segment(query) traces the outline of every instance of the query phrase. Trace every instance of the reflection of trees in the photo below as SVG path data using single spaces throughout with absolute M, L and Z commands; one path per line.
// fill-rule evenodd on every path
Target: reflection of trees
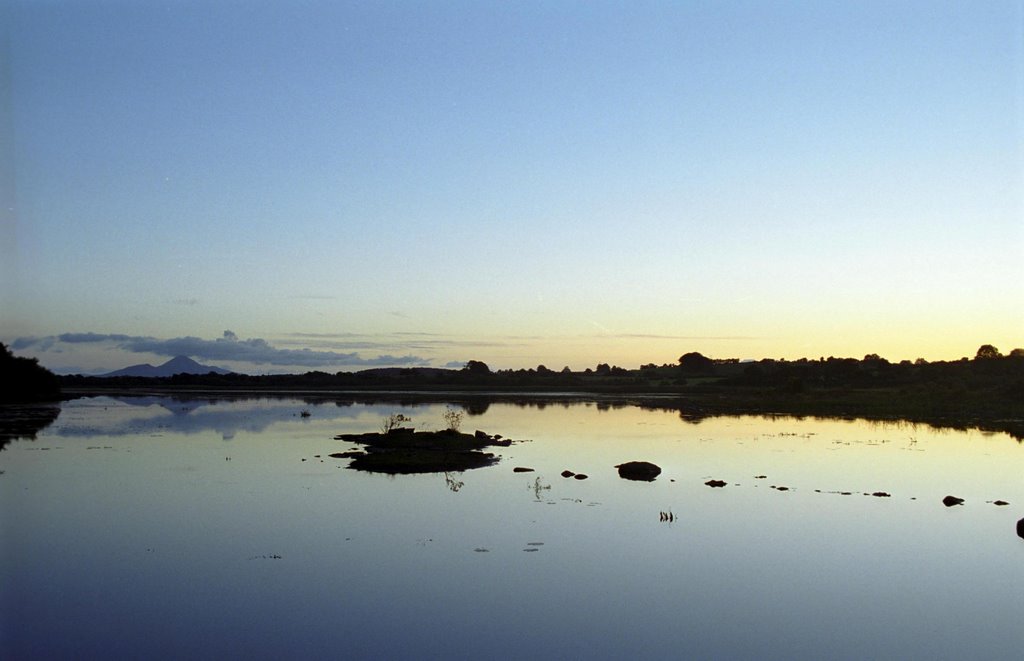
M 139 406 L 161 406 L 174 414 L 156 419 L 139 418 L 120 425 L 125 428 L 104 433 L 132 433 L 151 427 L 188 433 L 209 429 L 230 433 L 239 430 L 259 431 L 276 422 L 289 419 L 303 407 L 334 403 L 336 417 L 355 418 L 365 412 L 363 407 L 381 409 L 381 416 L 393 412 L 396 407 L 411 408 L 435 405 L 459 405 L 470 416 L 485 415 L 493 403 L 541 411 L 550 405 L 566 410 L 580 406 L 605 411 L 634 407 L 655 411 L 673 411 L 686 424 L 695 424 L 712 417 L 742 415 L 799 417 L 806 416 L 828 420 L 904 421 L 929 425 L 936 429 L 980 430 L 1007 433 L 1019 442 L 1024 442 L 1024 423 L 1018 416 L 982 417 L 956 413 L 959 409 L 947 407 L 915 407 L 914 391 L 905 391 L 894 401 L 908 404 L 905 412 L 891 404 L 884 406 L 874 399 L 861 402 L 842 398 L 831 400 L 821 397 L 780 395 L 778 391 L 769 389 L 749 389 L 723 394 L 717 391 L 681 394 L 504 393 L 428 392 L 424 393 L 390 392 L 302 395 L 258 393 L 193 397 L 181 395 L 125 398 L 120 401 Z M 966 385 L 947 391 L 939 389 L 930 401 L 941 403 L 946 398 L 957 402 L 972 392 Z M 1021 358 L 1003 358 L 969 362 L 1001 369 L 1012 367 Z M 834 377 L 858 362 L 831 360 L 821 364 Z M 1024 379 L 1005 386 L 1007 397 L 1024 397 Z M 66 425 L 59 431 L 63 435 L 78 435 L 85 432 Z M 246 401 L 259 402 L 259 406 L 243 407 Z M 222 403 L 224 408 L 204 409 Z M 754 372 L 763 368 L 756 364 Z
M 23 439 L 34 440 L 37 434 L 50 425 L 57 419 L 61 409 L 56 405 L 5 405 L 0 408 L 0 451 L 13 440 Z
M 488 410 L 490 406 L 490 401 L 483 399 L 475 398 L 462 403 L 466 414 L 472 417 L 484 415 Z

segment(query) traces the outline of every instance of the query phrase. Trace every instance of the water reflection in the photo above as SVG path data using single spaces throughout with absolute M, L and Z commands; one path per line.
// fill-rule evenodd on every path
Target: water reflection
M 35 439 L 38 433 L 50 426 L 57 419 L 60 412 L 60 407 L 56 405 L 0 405 L 0 452 L 12 441 L 18 439 Z
M 357 658 L 621 658 L 638 655 L 648 658 L 1016 658 L 1024 639 L 1018 623 L 1024 542 L 1016 535 L 1024 498 L 1020 474 L 1024 449 L 1006 436 L 838 420 L 708 416 L 698 426 L 681 421 L 678 410 L 561 401 L 544 406 L 493 401 L 473 426 L 532 441 L 501 448 L 503 463 L 473 471 L 389 476 L 351 471 L 331 455 L 347 448 L 335 435 L 375 431 L 385 416 L 401 412 L 425 428 L 442 425 L 443 402 L 402 406 L 393 400 L 337 406 L 335 400 L 278 399 L 120 400 L 97 398 L 66 403 L 59 419 L 30 442 L 15 442 L 0 457 L 4 563 L 0 563 L 0 658 L 286 657 L 347 655 Z M 654 482 L 620 480 L 616 466 L 632 460 L 648 460 L 663 470 Z M 941 501 L 950 493 L 965 502 L 949 509 Z M 230 429 L 238 434 L 229 446 L 219 440 Z
M 1020 443 L 1024 441 L 1024 421 L 1012 420 L 990 421 L 952 420 L 914 421 L 895 418 L 859 418 L 855 416 L 823 416 L 737 411 L 709 411 L 671 395 L 631 396 L 599 396 L 581 393 L 366 393 L 345 396 L 266 394 L 239 393 L 219 396 L 159 396 L 97 397 L 85 399 L 93 406 L 104 406 L 110 403 L 125 404 L 139 413 L 105 418 L 101 429 L 74 419 L 60 419 L 59 434 L 67 436 L 88 435 L 97 431 L 115 435 L 170 432 L 193 434 L 214 429 L 227 441 L 242 431 L 259 433 L 278 423 L 296 419 L 351 420 L 370 411 L 384 418 L 398 410 L 413 410 L 443 405 L 458 406 L 470 419 L 485 416 L 493 405 L 510 406 L 525 410 L 543 411 L 553 406 L 563 410 L 594 410 L 599 412 L 633 410 L 658 412 L 672 411 L 686 424 L 697 426 L 709 420 L 745 415 L 765 420 L 857 420 L 885 428 L 957 432 L 973 430 L 996 435 L 1006 434 Z M 47 407 L 5 407 L 9 412 L 0 412 L 0 443 L 37 431 L 54 420 L 59 409 Z
M 224 398 L 143 397 L 97 397 L 86 400 L 90 409 L 110 407 L 111 415 L 62 417 L 55 431 L 59 436 L 82 437 L 100 433 L 113 436 L 159 434 L 164 433 L 198 434 L 215 430 L 225 441 L 234 438 L 239 432 L 260 433 L 279 423 L 308 422 L 316 410 L 316 419 L 351 419 L 366 412 L 344 404 L 333 407 L 318 407 L 307 409 L 309 402 L 295 398 L 243 397 Z

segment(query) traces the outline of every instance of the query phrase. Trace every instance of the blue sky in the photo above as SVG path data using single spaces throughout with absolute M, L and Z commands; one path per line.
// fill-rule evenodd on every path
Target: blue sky
M 57 370 L 89 371 L 164 360 L 176 349 L 244 371 L 336 370 L 390 364 L 441 366 L 474 358 L 498 367 L 663 363 L 693 349 L 715 357 L 885 356 L 891 359 L 956 359 L 989 342 L 1005 350 L 1024 345 L 1024 12 L 1023 2 L 163 2 L 10 2 L 3 8 L 3 209 L 0 339 Z

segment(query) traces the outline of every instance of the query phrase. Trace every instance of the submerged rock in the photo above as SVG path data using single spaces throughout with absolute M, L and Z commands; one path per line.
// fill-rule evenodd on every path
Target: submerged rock
M 947 496 L 943 498 L 942 502 L 946 507 L 950 507 L 963 504 L 965 502 L 964 499 L 956 497 L 951 495 L 947 495 Z
M 355 450 L 351 451 L 341 452 L 329 454 L 328 456 L 332 458 L 342 459 L 347 458 L 354 458 L 362 456 L 366 453 L 362 452 L 364 451 Z
M 661 472 L 661 468 L 653 463 L 642 461 L 632 461 L 615 466 L 618 470 L 619 475 L 622 479 L 641 481 L 653 481 Z

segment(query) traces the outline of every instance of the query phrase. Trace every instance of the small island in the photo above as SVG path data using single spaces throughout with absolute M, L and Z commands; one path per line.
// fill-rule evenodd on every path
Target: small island
M 494 465 L 500 460 L 496 455 L 482 450 L 493 446 L 508 447 L 512 441 L 478 431 L 473 434 L 463 433 L 455 429 L 446 429 L 438 431 L 420 431 L 407 427 L 395 427 L 382 432 L 337 435 L 335 439 L 364 446 L 363 450 L 335 453 L 331 457 L 352 459 L 349 468 L 368 472 L 396 474 L 455 472 Z

